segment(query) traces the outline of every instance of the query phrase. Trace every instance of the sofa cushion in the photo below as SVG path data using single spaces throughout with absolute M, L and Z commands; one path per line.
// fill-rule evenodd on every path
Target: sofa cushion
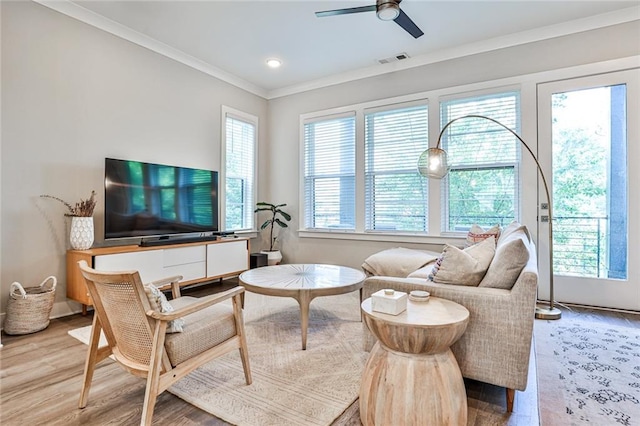
M 403 278 L 432 261 L 438 258 L 438 253 L 397 247 L 398 248 L 387 249 L 369 256 L 361 266 L 368 274 L 378 276 L 400 277 Z
M 529 243 L 528 232 L 518 228 L 500 240 L 496 248 L 495 255 L 484 277 L 480 283 L 479 287 L 485 287 L 505 289 L 511 289 L 515 283 L 522 270 L 529 260 L 529 254 L 528 247 Z
M 477 286 L 482 280 L 491 262 L 495 252 L 495 237 L 491 236 L 483 241 L 463 250 L 451 245 L 446 245 L 444 249 L 441 257 L 436 263 L 431 274 L 430 279 L 437 283 L 471 286 Z
M 474 223 L 468 232 L 465 243 L 465 247 L 469 247 L 473 245 L 483 241 L 490 237 L 494 237 L 496 242 L 497 242 L 501 232 L 501 229 L 499 225 L 496 225 L 486 230 Z
M 406 277 L 409 278 L 417 278 L 428 279 L 431 274 L 437 260 L 433 260 L 421 268 L 411 273 Z
M 227 303 L 218 303 L 180 318 L 185 324 L 183 333 L 166 335 L 165 346 L 172 366 L 175 366 L 237 335 L 235 318 L 233 314 L 233 307 Z M 171 301 L 177 310 L 198 302 L 198 298 L 184 296 Z

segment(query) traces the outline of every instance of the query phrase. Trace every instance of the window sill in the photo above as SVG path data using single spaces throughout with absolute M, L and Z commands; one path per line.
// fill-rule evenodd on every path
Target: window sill
M 454 233 L 436 236 L 408 233 L 400 233 L 394 234 L 390 233 L 358 232 L 349 231 L 303 230 L 299 230 L 297 235 L 301 238 L 310 238 L 329 239 L 348 240 L 367 241 L 390 242 L 422 244 L 436 244 L 441 245 L 445 244 L 458 245 L 463 244 L 466 238 L 466 233 L 462 234 Z

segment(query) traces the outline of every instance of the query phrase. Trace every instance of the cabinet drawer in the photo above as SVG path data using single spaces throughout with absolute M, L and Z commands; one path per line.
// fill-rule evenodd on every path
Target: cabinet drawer
M 163 250 L 163 262 L 162 264 L 165 268 L 168 267 L 193 263 L 206 262 L 206 246 L 193 246 L 191 247 L 186 247 L 166 249 Z
M 180 281 L 189 281 L 201 279 L 205 278 L 206 272 L 206 265 L 205 260 L 201 262 L 178 265 L 170 266 L 163 268 L 163 277 L 167 277 L 176 275 L 180 275 L 184 278 Z

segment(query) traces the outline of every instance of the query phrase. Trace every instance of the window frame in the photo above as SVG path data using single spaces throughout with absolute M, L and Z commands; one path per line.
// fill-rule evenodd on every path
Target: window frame
M 465 235 L 467 231 L 457 231 L 448 229 L 450 210 L 449 198 L 450 194 L 450 180 L 451 172 L 467 170 L 479 171 L 484 170 L 513 169 L 514 191 L 514 220 L 521 221 L 522 201 L 522 178 L 521 174 L 522 164 L 522 147 L 520 141 L 515 139 L 515 161 L 488 162 L 480 164 L 468 164 L 457 166 L 452 166 L 449 174 L 440 181 L 441 222 L 441 233 L 448 235 Z M 448 102 L 480 100 L 486 98 L 505 96 L 512 94 L 516 95 L 515 108 L 515 128 L 511 129 L 518 135 L 522 135 L 522 95 L 520 87 L 511 86 L 479 91 L 475 91 L 440 97 L 438 101 L 439 131 L 452 120 L 468 114 L 486 115 L 488 117 L 496 119 L 502 124 L 507 125 L 501 120 L 478 111 L 468 111 L 458 117 L 447 117 L 447 122 L 443 121 L 443 113 L 442 106 Z M 493 129 L 502 132 L 508 131 L 487 120 L 482 120 Z M 440 144 L 446 151 L 446 134 L 444 134 Z M 508 222 L 501 225 L 506 226 Z
M 415 177 L 422 184 L 424 195 L 424 205 L 423 230 L 401 230 L 395 229 L 391 230 L 375 229 L 374 218 L 376 209 L 375 196 L 375 178 L 381 176 L 406 177 L 412 173 L 405 168 L 398 168 L 383 170 L 367 170 L 370 163 L 369 156 L 375 147 L 375 137 L 371 138 L 373 143 L 369 146 L 370 136 L 374 136 L 374 129 L 368 129 L 368 117 L 382 113 L 413 113 L 410 111 L 424 110 L 426 125 L 423 144 L 415 157 L 417 166 L 417 159 L 421 153 L 429 147 L 429 103 L 427 98 L 418 100 L 379 106 L 371 108 L 363 108 L 362 112 L 364 124 L 363 132 L 364 180 L 363 192 L 365 201 L 364 210 L 364 233 L 398 234 L 422 234 L 427 235 L 429 231 L 429 196 L 428 183 L 417 174 L 417 167 L 412 167 Z M 409 129 L 412 139 L 417 139 Z M 406 135 L 407 129 L 402 129 Z
M 357 224 L 357 189 L 357 135 L 357 118 L 354 111 L 345 111 L 338 113 L 324 116 L 312 117 L 305 119 L 301 121 L 301 132 L 302 136 L 301 143 L 301 170 L 300 189 L 301 193 L 300 204 L 302 213 L 300 219 L 301 227 L 306 230 L 325 232 L 353 232 Z M 306 170 L 307 160 L 307 141 L 306 137 L 307 133 L 307 125 L 346 119 L 350 119 L 353 118 L 354 144 L 353 148 L 354 152 L 353 160 L 354 180 L 354 228 L 335 227 L 335 228 L 312 226 L 307 227 L 308 220 L 310 215 L 315 219 L 315 209 L 312 213 L 307 207 L 307 197 L 315 198 L 315 196 L 308 195 L 306 191 L 308 186 Z M 312 180 L 323 179 L 316 174 L 313 174 Z M 333 178 L 341 176 L 338 172 Z M 323 178 L 330 178 L 328 175 Z
M 257 232 L 255 217 L 253 213 L 257 198 L 258 166 L 258 162 L 259 154 L 258 150 L 259 128 L 259 118 L 253 115 L 222 104 L 221 111 L 221 161 L 219 186 L 220 200 L 220 229 L 228 232 L 226 212 L 227 196 L 226 190 L 227 182 L 227 119 L 229 118 L 243 122 L 254 126 L 253 157 L 253 163 L 252 168 L 253 178 L 251 184 L 253 189 L 249 200 L 243 200 L 250 212 L 244 218 L 250 218 L 250 226 L 232 230 L 237 233 L 248 232 Z

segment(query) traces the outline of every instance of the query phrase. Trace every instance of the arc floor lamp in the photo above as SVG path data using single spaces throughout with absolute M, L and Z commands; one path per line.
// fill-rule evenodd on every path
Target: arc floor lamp
M 447 175 L 450 169 L 446 151 L 440 147 L 443 134 L 451 124 L 457 121 L 465 119 L 474 118 L 488 120 L 505 129 L 511 133 L 514 137 L 520 141 L 531 155 L 536 164 L 538 172 L 542 180 L 548 204 L 549 222 L 549 279 L 550 297 L 549 306 L 541 305 L 536 306 L 535 317 L 539 319 L 544 319 L 553 320 L 561 318 L 561 311 L 554 306 L 553 256 L 552 207 L 552 203 L 546 179 L 542 170 L 541 165 L 531 149 L 523 139 L 511 129 L 494 119 L 485 116 L 472 114 L 455 118 L 447 123 L 442 129 L 439 135 L 437 143 L 435 148 L 429 148 L 422 153 L 418 161 L 418 170 L 420 174 L 428 178 L 441 179 Z

